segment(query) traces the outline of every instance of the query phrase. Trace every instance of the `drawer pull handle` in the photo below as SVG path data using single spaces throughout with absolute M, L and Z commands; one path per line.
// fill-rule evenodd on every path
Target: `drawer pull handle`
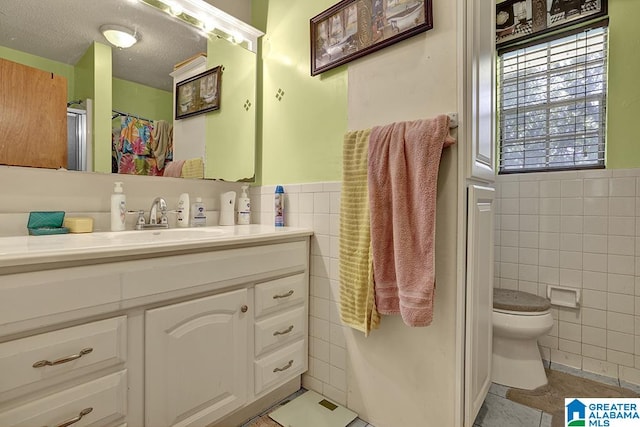
M 292 366 L 294 362 L 293 360 L 289 360 L 289 362 L 284 367 L 278 368 L 274 368 L 273 371 L 274 373 L 279 372 L 285 371 L 286 370 L 292 367 Z
M 283 294 L 278 294 L 273 296 L 273 299 L 277 299 L 286 298 L 294 294 L 294 289 L 290 290 L 287 293 Z
M 78 354 L 67 356 L 56 360 L 52 362 L 47 360 L 42 360 L 34 363 L 32 368 L 38 368 L 48 366 L 53 366 L 62 364 L 70 362 L 80 358 L 83 356 L 92 352 L 94 348 L 86 348 L 81 350 Z
M 54 427 L 67 427 L 80 421 L 83 417 L 87 415 L 93 411 L 93 407 L 89 407 L 84 409 L 76 416 L 59 424 Z
M 281 331 L 275 331 L 272 336 L 285 335 L 289 333 L 294 329 L 294 325 L 290 325 L 289 327 Z

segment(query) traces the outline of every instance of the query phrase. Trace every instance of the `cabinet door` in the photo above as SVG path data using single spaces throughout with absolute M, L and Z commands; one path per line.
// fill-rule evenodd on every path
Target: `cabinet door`
M 466 96 L 467 128 L 466 133 L 469 143 L 468 164 L 467 177 L 491 182 L 495 180 L 496 147 L 495 142 L 495 31 L 495 2 L 487 0 L 479 1 L 467 1 L 466 38 L 466 55 L 467 65 L 465 69 L 467 86 L 469 92 Z
M 470 427 L 473 423 L 491 385 L 492 336 L 492 309 L 494 234 L 494 188 L 470 186 L 468 194 L 466 307 L 465 358 L 465 426 Z
M 248 368 L 247 323 L 249 314 L 241 307 L 247 303 L 247 289 L 239 290 L 176 304 L 147 311 L 145 317 L 145 417 L 146 425 L 155 427 L 172 426 L 206 426 L 244 404 L 247 399 L 247 372 Z

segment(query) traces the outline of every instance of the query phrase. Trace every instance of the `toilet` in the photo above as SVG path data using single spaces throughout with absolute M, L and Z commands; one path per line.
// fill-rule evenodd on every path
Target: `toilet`
M 527 292 L 493 288 L 493 339 L 492 382 L 506 386 L 531 390 L 547 384 L 547 379 L 537 343 L 537 339 L 550 331 L 553 325 L 553 319 L 550 309 L 550 300 Z

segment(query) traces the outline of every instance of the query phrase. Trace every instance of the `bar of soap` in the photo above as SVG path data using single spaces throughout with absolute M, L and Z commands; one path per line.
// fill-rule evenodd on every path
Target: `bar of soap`
M 93 218 L 89 217 L 66 217 L 64 220 L 64 226 L 68 228 L 70 233 L 89 233 L 93 231 Z

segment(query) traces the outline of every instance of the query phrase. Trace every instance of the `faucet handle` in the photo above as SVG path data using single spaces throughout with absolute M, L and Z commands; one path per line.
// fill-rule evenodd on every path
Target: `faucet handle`
M 142 210 L 130 210 L 125 213 L 130 214 L 137 214 L 138 216 L 137 220 L 136 221 L 136 228 L 140 228 L 145 225 L 146 222 L 144 216 L 144 211 Z

